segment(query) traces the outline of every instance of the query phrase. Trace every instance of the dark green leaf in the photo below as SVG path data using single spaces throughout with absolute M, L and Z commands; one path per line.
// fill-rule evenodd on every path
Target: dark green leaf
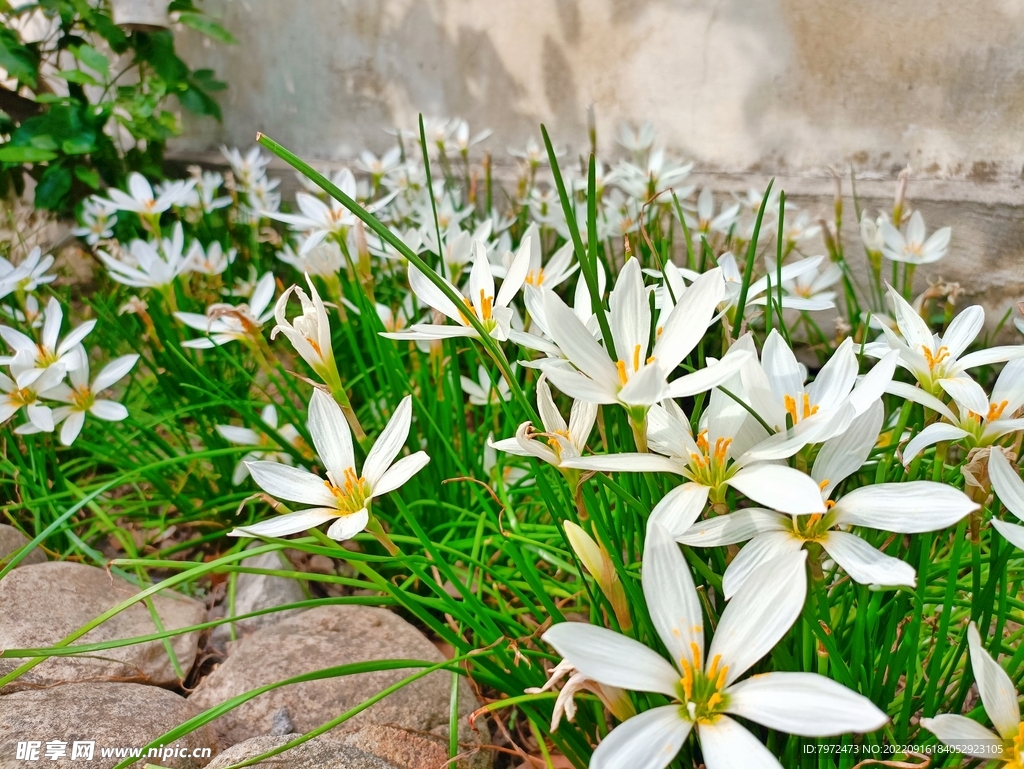
M 72 185 L 72 175 L 69 169 L 59 164 L 48 168 L 37 185 L 35 195 L 35 207 L 53 210 L 60 208 Z
M 95 78 L 82 70 L 70 69 L 72 70 L 65 70 L 55 73 L 55 76 L 63 79 L 69 82 L 87 85 L 99 85 Z
M 28 163 L 43 162 L 52 160 L 58 156 L 50 151 L 30 146 L 13 146 L 9 145 L 0 146 L 0 162 L 11 163 Z
M 105 56 L 96 49 L 89 45 L 81 45 L 70 49 L 73 55 L 82 63 L 99 74 L 105 79 L 109 73 L 109 62 L 106 56 Z
M 38 58 L 29 48 L 22 44 L 16 32 L 10 29 L 0 28 L 0 67 L 7 70 L 8 76 L 13 77 L 35 89 L 37 84 L 37 74 Z
M 98 190 L 100 183 L 100 175 L 96 170 L 81 166 L 75 166 L 74 171 L 74 176 L 94 190 Z
M 182 106 L 195 114 L 212 116 L 219 121 L 221 118 L 221 111 L 219 106 L 216 101 L 199 88 L 190 85 L 184 93 L 178 94 Z
M 179 22 L 194 29 L 207 36 L 220 42 L 227 44 L 237 44 L 236 39 L 225 29 L 219 24 L 209 17 L 195 12 L 181 12 L 178 17 Z
M 64 153 L 69 155 L 86 154 L 92 151 L 95 147 L 93 134 L 87 132 L 78 136 L 67 138 L 62 142 L 61 147 Z

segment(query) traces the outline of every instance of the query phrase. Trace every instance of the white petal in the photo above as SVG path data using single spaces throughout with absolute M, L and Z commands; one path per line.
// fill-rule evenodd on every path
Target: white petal
M 782 336 L 774 328 L 769 334 L 764 344 L 762 352 L 762 367 L 769 381 L 773 392 L 780 401 L 784 395 L 790 395 L 794 397 L 803 390 L 804 371 Z
M 881 401 L 876 401 L 866 411 L 854 420 L 845 432 L 826 441 L 821 447 L 812 467 L 811 477 L 819 484 L 826 483 L 821 489 L 822 496 L 829 497 L 833 489 L 841 482 L 862 467 L 876 443 L 884 420 L 884 407 Z
M 630 453 L 622 454 L 594 455 L 566 460 L 562 463 L 564 467 L 609 472 L 666 472 L 676 474 L 681 474 L 684 467 L 679 461 L 656 454 L 648 453 Z
M 314 445 L 321 460 L 337 485 L 343 484 L 345 479 L 345 471 L 355 468 L 350 429 L 346 419 L 340 407 L 329 394 L 317 388 L 313 393 L 309 406 L 308 425 Z
M 555 342 L 571 362 L 592 379 L 606 385 L 618 382 L 618 373 L 607 353 L 594 338 L 588 329 L 565 304 L 551 290 L 545 290 L 544 295 L 544 310 L 550 333 Z
M 310 509 L 278 516 L 271 519 L 243 527 L 239 527 L 229 532 L 229 536 L 257 536 L 280 537 L 308 530 L 336 517 L 338 514 L 336 510 L 322 509 Z M 249 463 L 250 472 L 255 465 L 275 463 Z
M 745 542 L 760 534 L 768 532 L 789 532 L 791 528 L 786 517 L 773 511 L 756 508 L 745 508 L 735 512 L 698 522 L 676 537 L 678 541 L 689 546 L 714 547 Z
M 736 680 L 773 648 L 798 618 L 803 608 L 807 589 L 806 552 L 801 550 L 774 558 L 755 569 L 727 605 L 721 617 L 708 652 L 708 660 L 713 660 L 720 654 L 722 666 L 728 666 L 727 685 Z
M 985 318 L 984 310 L 981 306 L 975 305 L 966 308 L 951 321 L 942 339 L 942 343 L 947 349 L 952 360 L 957 360 L 974 340 L 980 332 L 984 324 Z
M 108 421 L 121 421 L 127 418 L 128 414 L 127 408 L 123 405 L 115 401 L 104 399 L 96 399 L 89 410 L 91 414 L 101 419 Z
M 100 392 L 117 382 L 129 373 L 139 359 L 139 355 L 135 354 L 130 354 L 118 358 L 108 364 L 97 374 L 93 382 L 92 386 L 93 392 Z
M 965 374 L 961 374 L 957 377 L 940 379 L 938 383 L 943 390 L 961 407 L 983 416 L 988 412 L 989 404 L 988 398 L 985 392 L 978 383 Z
M 934 337 L 926 322 L 922 319 L 920 315 L 895 289 L 889 286 L 889 296 L 894 306 L 895 319 L 900 330 L 909 347 L 918 352 L 923 346 L 934 354 Z
M 977 628 L 972 621 L 968 629 L 968 640 L 972 669 L 985 710 L 997 731 L 1004 739 L 1016 738 L 1021 721 L 1017 695 L 1011 679 L 999 664 L 983 647 Z
M 899 351 L 891 350 L 883 356 L 872 368 L 855 386 L 849 397 L 849 402 L 854 408 L 858 415 L 863 413 L 874 404 L 880 402 L 881 397 L 892 380 L 900 355 Z
M 803 548 L 804 542 L 793 535 L 791 531 L 769 531 L 755 536 L 739 552 L 726 569 L 722 582 L 724 596 L 729 600 L 746 583 L 752 572 L 765 563 L 786 554 L 795 552 Z
M 408 437 L 412 419 L 412 397 L 407 395 L 402 400 L 389 421 L 369 452 L 364 462 L 362 475 L 369 483 L 371 487 L 375 489 L 377 483 L 401 451 Z
M 811 384 L 807 389 L 811 402 L 826 410 L 834 408 L 850 394 L 857 376 L 858 364 L 853 348 L 853 340 L 848 336 L 821 369 Z
M 629 719 L 611 731 L 594 751 L 589 764 L 590 769 L 661 769 L 671 763 L 685 741 L 691 729 L 690 723 L 681 719 L 679 705 L 669 705 L 651 709 Z
M 474 258 L 469 280 L 469 297 L 477 311 L 479 317 L 483 317 L 483 302 L 485 298 L 489 298 L 493 301 L 495 294 L 493 276 L 484 245 L 479 241 L 474 241 Z
M 614 341 L 614 346 L 619 360 L 631 361 L 636 353 L 645 359 L 650 334 L 651 318 L 647 292 L 644 287 L 640 266 L 638 260 L 630 259 L 625 263 L 609 296 L 609 323 Z
M 63 446 L 71 446 L 78 436 L 84 424 L 85 418 L 84 412 L 77 410 L 70 412 L 64 421 L 60 433 L 60 441 Z
M 410 287 L 417 297 L 426 304 L 436 309 L 449 318 L 461 324 L 466 325 L 460 316 L 460 309 L 420 270 L 410 263 L 408 270 L 408 276 Z M 449 287 L 458 295 L 459 291 L 448 282 Z
M 649 407 L 669 396 L 664 371 L 658 365 L 647 365 L 630 377 L 626 385 L 621 388 L 618 393 L 618 401 L 631 406 L 640 406 Z
M 671 490 L 652 510 L 648 525 L 656 523 L 664 528 L 674 537 L 679 537 L 689 530 L 699 517 L 705 506 L 710 490 L 707 486 L 690 482 Z
M 916 587 L 916 570 L 902 560 L 885 555 L 856 535 L 840 531 L 831 531 L 820 541 L 823 547 L 832 559 L 848 573 L 853 580 L 861 584 L 891 586 L 903 585 L 911 587 Z
M 336 541 L 342 541 L 350 539 L 365 529 L 369 519 L 368 511 L 364 508 L 352 514 L 340 515 L 329 528 L 327 532 L 328 537 Z
M 52 410 L 48 407 L 39 405 L 28 405 L 26 408 L 27 415 L 32 425 L 45 432 L 52 432 L 55 426 L 53 420 Z
M 738 683 L 728 689 L 729 701 L 728 712 L 747 718 L 755 722 L 786 733 L 807 737 L 835 736 L 850 732 L 863 733 L 875 731 L 889 721 L 888 716 L 864 696 L 821 675 L 801 672 L 770 672 Z
M 1001 346 L 975 351 L 964 356 L 958 361 L 957 368 L 961 370 L 1007 361 L 1013 359 L 1024 357 L 1024 345 L 1014 345 L 1012 346 Z
M 255 446 L 260 444 L 260 436 L 252 429 L 228 425 L 216 425 L 215 429 L 224 439 L 232 443 L 245 446 Z
M 950 409 L 936 397 L 918 387 L 901 382 L 891 381 L 885 388 L 886 392 L 920 404 L 940 414 L 952 422 L 959 421 Z
M 931 718 L 923 718 L 919 721 L 922 727 L 929 730 L 943 743 L 953 746 L 959 746 L 957 752 L 977 758 L 992 759 L 994 754 L 992 749 L 1002 744 L 1000 737 L 977 722 L 960 715 L 948 714 L 941 714 Z M 968 748 L 972 745 L 977 746 L 973 751 Z
M 1012 467 L 1009 461 L 1001 451 L 995 449 L 990 452 L 988 467 L 989 475 L 994 489 L 1003 505 L 1012 513 L 1020 519 L 1024 520 L 1024 482 Z
M 401 486 L 429 463 L 429 457 L 424 451 L 419 451 L 409 456 L 404 457 L 395 463 L 384 473 L 373 487 L 373 496 L 380 496 L 396 489 Z
M 568 426 L 555 405 L 546 379 L 546 375 L 542 375 L 537 384 L 537 406 L 545 432 L 564 432 L 568 430 Z
M 73 348 L 82 341 L 95 326 L 97 322 L 96 320 L 89 320 L 84 322 L 70 332 L 55 350 L 58 355 L 62 355 Z
M 337 501 L 321 478 L 305 470 L 269 461 L 258 461 L 246 463 L 255 481 L 262 489 L 275 498 L 328 508 L 334 508 Z
M 495 299 L 495 307 L 507 307 L 522 287 L 530 268 L 531 244 L 533 238 L 527 237 L 521 244 L 516 256 L 510 265 Z
M 918 533 L 939 530 L 954 524 L 979 506 L 963 492 L 945 484 L 928 481 L 914 481 L 901 483 L 888 483 L 858 488 L 841 498 L 834 509 L 837 523 L 857 525 L 888 531 L 904 533 Z
M 706 769 L 782 769 L 781 764 L 752 733 L 728 716 L 720 716 L 713 724 L 703 723 L 698 725 L 698 736 Z
M 767 464 L 759 464 L 741 468 L 727 483 L 738 491 L 754 501 L 766 507 L 790 514 L 821 513 L 825 512 L 825 508 L 818 485 L 807 475 L 793 468 Z
M 563 622 L 553 626 L 541 637 L 581 673 L 596 681 L 629 690 L 659 692 L 675 698 L 679 674 L 671 664 L 655 652 L 639 642 L 603 627 L 575 622 Z
M 968 435 L 966 431 L 954 425 L 940 422 L 936 422 L 926 427 L 909 441 L 902 452 L 902 460 L 904 465 L 909 465 L 918 454 L 926 448 L 942 441 L 954 441 L 962 439 Z
M 659 365 L 667 372 L 671 372 L 696 346 L 711 323 L 716 307 L 723 300 L 725 288 L 720 269 L 714 269 L 702 275 L 687 289 L 684 295 L 672 310 L 665 322 L 662 332 L 655 345 L 654 354 Z
M 694 647 L 702 656 L 704 647 L 702 610 L 690 571 L 678 546 L 666 529 L 653 521 L 647 527 L 641 576 L 644 594 L 652 620 L 659 635 L 674 661 L 681 667 L 681 660 L 694 665 Z
M 708 390 L 725 382 L 743 368 L 752 358 L 751 354 L 742 352 L 728 355 L 721 360 L 704 368 L 682 376 L 672 381 L 668 386 L 668 397 L 675 398 L 688 397 Z
M 1024 550 L 1024 526 L 1007 523 L 996 519 L 992 519 L 991 524 L 1005 539 L 1019 549 Z

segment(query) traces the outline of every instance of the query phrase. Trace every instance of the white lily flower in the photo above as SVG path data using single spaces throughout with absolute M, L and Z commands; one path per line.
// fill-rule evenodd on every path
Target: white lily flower
M 384 177 L 399 168 L 401 164 L 401 150 L 397 146 L 391 148 L 379 157 L 367 150 L 363 151 L 356 162 L 356 166 L 371 176 L 378 183 Z
M 78 344 L 89 334 L 96 324 L 96 320 L 85 321 L 66 335 L 63 340 L 59 339 L 63 318 L 63 311 L 59 301 L 55 297 L 51 297 L 44 312 L 45 320 L 41 338 L 38 343 L 23 333 L 7 326 L 0 326 L 0 336 L 30 368 L 22 374 L 20 380 L 22 387 L 32 383 L 50 366 L 59 366 L 66 372 L 75 370 L 82 363 L 75 351 Z
M 963 354 L 980 332 L 985 322 L 984 309 L 977 305 L 966 308 L 951 321 L 943 336 L 933 334 L 920 314 L 890 286 L 889 294 L 894 306 L 896 321 L 902 340 L 894 331 L 883 325 L 884 340 L 865 346 L 865 354 L 880 357 L 890 349 L 899 350 L 899 365 L 911 373 L 927 393 L 940 397 L 945 393 L 953 397 L 969 398 L 968 390 L 973 390 L 976 404 L 978 387 L 965 372 L 969 369 L 1024 357 L 1024 345 L 1000 346 Z
M 790 308 L 811 310 L 820 309 L 834 309 L 836 292 L 829 289 L 841 280 L 843 275 L 842 268 L 829 260 L 821 270 L 817 267 L 803 271 L 796 275 L 783 274 L 782 287 L 784 292 L 782 302 L 783 308 Z M 777 295 L 774 286 L 777 274 L 775 261 L 766 257 L 767 273 L 773 284 L 772 294 Z M 767 296 L 759 296 L 754 300 L 754 304 L 763 305 L 767 303 Z M 802 260 L 793 264 L 801 264 L 809 260 Z M 811 258 L 824 260 L 824 256 Z M 802 307 L 801 300 L 805 303 Z
M 821 231 L 821 226 L 805 211 L 801 211 L 794 218 L 785 217 L 783 239 L 788 247 L 793 247 L 804 241 L 817 237 Z
M 749 508 L 701 522 L 696 521 L 701 511 L 691 500 L 681 500 L 674 510 L 660 512 L 656 520 L 670 523 L 677 540 L 690 546 L 715 547 L 748 541 L 723 574 L 723 592 L 727 598 L 739 592 L 760 566 L 781 554 L 798 551 L 811 542 L 819 546 L 858 583 L 891 586 L 916 586 L 916 569 L 901 560 L 886 555 L 842 527 L 853 526 L 907 534 L 943 530 L 979 507 L 963 492 L 945 484 L 928 481 L 877 484 L 858 488 L 835 500 L 831 497 L 837 485 L 862 467 L 876 443 L 885 413 L 879 401 L 852 423 L 846 432 L 824 443 L 812 467 L 811 478 L 819 485 L 823 506 L 812 513 L 781 514 L 773 510 Z
M 679 200 L 688 197 L 694 190 L 693 186 L 679 186 L 689 175 L 694 163 L 685 163 L 668 160 L 664 148 L 651 150 L 643 166 L 621 161 L 605 180 L 607 184 L 614 183 L 630 196 L 642 200 L 647 200 L 673 188 Z
M 745 361 L 740 355 L 668 382 L 668 378 L 696 346 L 714 319 L 715 308 L 723 298 L 724 288 L 720 270 L 712 270 L 696 280 L 669 315 L 663 327 L 655 330 L 655 344 L 648 350 L 652 327 L 651 312 L 638 261 L 630 258 L 620 273 L 609 299 L 609 323 L 618 360 L 614 361 L 572 310 L 554 292 L 544 292 L 544 311 L 548 333 L 576 370 L 554 365 L 545 367 L 551 382 L 568 395 L 598 404 L 619 404 L 625 408 L 636 425 L 642 424 L 651 405 L 668 397 L 683 397 L 707 390 L 724 381 Z
M 667 472 L 683 476 L 689 482 L 670 492 L 655 510 L 654 519 L 664 514 L 677 515 L 680 504 L 685 515 L 696 509 L 694 520 L 709 500 L 717 504 L 723 503 L 729 487 L 762 504 L 774 503 L 787 512 L 825 512 L 818 485 L 794 468 L 758 460 L 754 452 L 770 436 L 745 408 L 717 387 L 712 392 L 701 429 L 696 438 L 692 435 L 690 421 L 674 401 L 667 400 L 651 409 L 648 422 L 648 439 L 651 452 L 596 455 L 570 459 L 564 464 L 571 468 L 610 472 Z M 741 354 L 749 356 L 754 344 L 748 334 L 736 342 L 722 361 Z M 723 383 L 735 395 L 742 396 L 738 375 Z M 679 534 L 683 528 L 674 525 L 672 531 Z
M 726 283 L 726 307 L 731 313 L 738 305 L 743 279 L 743 275 L 733 255 L 728 252 L 717 258 Z M 746 306 L 765 306 L 769 300 L 767 294 L 770 282 L 773 299 L 777 298 L 777 272 L 773 264 L 767 274 L 749 284 L 746 300 Z M 798 279 L 808 275 L 816 275 L 818 268 L 825 257 L 820 255 L 800 260 L 783 265 L 781 275 L 783 287 L 790 286 L 796 287 Z M 789 290 L 781 299 L 783 308 L 804 311 L 817 311 L 830 309 L 835 306 L 831 298 L 804 296 Z
M 162 193 L 157 196 L 148 181 L 139 172 L 132 172 L 128 179 L 128 194 L 114 187 L 108 190 L 112 208 L 147 216 L 160 215 L 174 205 L 184 205 L 196 182 L 194 179 L 170 182 L 166 184 Z
M 883 229 L 883 225 L 887 221 L 887 217 L 881 214 L 874 218 L 869 215 L 867 211 L 864 211 L 861 218 L 860 225 L 860 230 L 861 238 L 866 250 L 870 253 L 878 254 L 882 252 L 885 245 L 885 239 Z
M 184 255 L 184 235 L 181 223 L 177 221 L 170 239 L 164 238 L 153 243 L 135 239 L 130 245 L 130 253 L 136 262 L 134 266 L 103 251 L 95 252 L 108 270 L 111 278 L 117 282 L 137 288 L 149 287 L 159 289 L 164 289 L 172 284 L 178 276 L 187 273 L 190 269 L 189 262 Z
M 591 769 L 662 769 L 672 761 L 691 732 L 695 730 L 707 769 L 732 769 L 739 766 L 782 767 L 761 742 L 729 716 L 738 716 L 780 731 L 811 737 L 875 731 L 889 720 L 869 699 L 817 674 L 774 672 L 738 680 L 772 648 L 800 615 L 806 594 L 803 553 L 792 553 L 765 564 L 756 572 L 756 581 L 738 593 L 722 613 L 706 656 L 701 604 L 684 558 L 667 532 L 656 523 L 648 528 L 642 574 L 643 591 L 657 632 L 670 653 L 671 663 L 639 642 L 602 627 L 573 622 L 556 624 L 542 638 L 581 674 L 604 685 L 663 694 L 674 700 L 673 704 L 650 709 L 620 724 L 599 744 L 591 760 Z
M 258 281 L 248 304 L 244 303 L 234 306 L 220 303 L 210 305 L 205 314 L 182 312 L 174 312 L 175 317 L 190 328 L 207 333 L 207 337 L 183 341 L 181 346 L 196 349 L 209 349 L 215 346 L 220 346 L 232 341 L 253 341 L 261 337 L 261 326 L 274 315 L 274 309 L 269 307 L 276 289 L 275 277 L 272 272 L 267 272 Z
M 10 365 L 11 378 L 0 373 L 0 425 L 6 422 L 24 407 L 28 421 L 15 429 L 16 434 L 25 434 L 39 432 L 53 432 L 55 424 L 52 409 L 40 402 L 41 393 L 53 388 L 61 382 L 65 376 L 64 363 L 59 363 L 48 367 L 40 375 L 25 354 L 19 353 Z
M 330 326 L 325 307 L 310 277 L 305 275 L 310 292 L 309 297 L 299 286 L 293 286 L 286 290 L 277 301 L 274 310 L 276 324 L 271 333 L 272 340 L 281 332 L 285 335 L 298 353 L 321 379 L 333 391 L 342 386 L 332 346 Z M 300 302 L 303 313 L 289 322 L 286 317 L 288 298 L 293 292 Z
M 567 242 L 549 257 L 546 266 L 543 262 L 540 233 L 536 223 L 531 223 L 527 229 L 522 242 L 529 238 L 530 248 L 529 268 L 525 280 L 527 291 L 538 291 L 545 288 L 554 288 L 562 283 L 577 271 L 579 264 L 574 262 L 575 255 L 571 241 Z M 514 258 L 511 253 L 506 253 L 503 259 L 505 270 L 509 268 Z
M 468 285 L 469 296 L 459 308 L 417 268 L 410 263 L 408 270 L 410 287 L 420 300 L 455 322 L 458 325 L 416 324 L 404 331 L 382 333 L 383 337 L 399 340 L 425 340 L 461 337 L 478 338 L 477 330 L 469 323 L 466 313 L 472 313 L 478 318 L 489 335 L 500 342 L 508 339 L 514 312 L 509 305 L 523 285 L 529 267 L 530 243 L 528 238 L 521 245 L 496 295 L 494 279 L 484 244 L 479 241 L 474 242 L 475 255 Z M 445 281 L 454 292 L 459 292 L 450 282 Z
M 59 436 L 61 444 L 69 447 L 78 436 L 84 424 L 86 413 L 106 421 L 123 421 L 128 415 L 128 411 L 122 404 L 113 400 L 96 397 L 119 381 L 132 370 L 140 356 L 136 354 L 125 355 L 109 362 L 90 383 L 88 358 L 84 348 L 80 344 L 74 351 L 82 362 L 69 372 L 70 386 L 63 382 L 41 393 L 41 397 L 69 404 L 53 409 L 53 417 L 55 424 L 63 423 Z
M 905 234 L 900 232 L 887 218 L 880 221 L 879 228 L 881 237 L 883 241 L 882 254 L 890 260 L 912 264 L 927 264 L 935 262 L 943 258 L 947 251 L 951 236 L 951 227 L 945 227 L 938 230 L 926 239 L 925 223 L 920 212 L 915 210 L 909 221 Z
M 1002 451 L 993 450 L 989 455 L 988 471 L 992 486 L 1004 506 L 1019 520 L 1024 520 L 1024 483 Z M 990 520 L 992 525 L 1005 538 L 1019 549 L 1024 549 L 1024 526 L 1008 523 L 994 517 Z
M 1019 358 L 1006 364 L 997 379 L 989 399 L 983 389 L 965 374 L 961 374 L 956 380 L 957 387 L 950 393 L 956 412 L 938 398 L 921 389 L 903 383 L 891 382 L 887 391 L 923 405 L 941 415 L 944 420 L 928 425 L 909 441 L 902 453 L 903 464 L 907 465 L 924 449 L 941 441 L 964 441 L 969 448 L 989 446 L 1003 436 L 1024 428 L 1024 418 L 1015 418 L 1014 414 L 1024 405 L 1024 359 Z
M 684 210 L 684 217 L 695 243 L 699 244 L 701 236 L 709 236 L 713 233 L 727 235 L 738 217 L 740 210 L 740 203 L 735 203 L 729 206 L 724 205 L 716 217 L 713 194 L 710 187 L 705 186 L 698 195 L 694 216 Z
M 205 250 L 198 240 L 193 242 L 186 258 L 186 270 L 208 275 L 219 275 L 226 271 L 227 267 L 234 262 L 238 251 L 234 248 L 229 248 L 226 252 L 218 241 L 211 242 Z
M 485 366 L 479 365 L 477 373 L 478 377 L 476 381 L 464 375 L 460 376 L 462 390 L 468 397 L 471 404 L 479 406 L 497 405 L 502 402 L 510 401 L 511 395 L 509 385 L 503 377 L 499 377 L 493 382 Z
M 626 124 L 620 125 L 616 141 L 628 151 L 641 156 L 652 147 L 656 134 L 652 121 L 647 120 L 636 130 Z
M 220 149 L 222 154 L 228 162 L 237 183 L 244 188 L 248 188 L 256 180 L 264 176 L 266 167 L 270 164 L 270 157 L 262 154 L 260 146 L 256 144 L 248 150 L 244 157 L 238 148 L 228 148 L 222 145 Z
M 277 258 L 293 267 L 301 273 L 332 279 L 336 279 L 338 274 L 345 266 L 344 256 L 339 245 L 333 241 L 325 241 L 303 254 L 296 253 L 291 244 L 287 242 L 281 251 L 276 252 Z
M 537 404 L 544 432 L 535 431 L 530 421 L 522 423 L 517 430 L 515 437 L 493 442 L 493 448 L 518 456 L 532 456 L 561 469 L 563 461 L 579 458 L 593 429 L 597 414 L 597 405 L 584 400 L 573 400 L 568 424 L 556 407 L 546 380 L 546 375 L 542 374 L 537 383 Z
M 527 141 L 523 149 L 509 147 L 507 150 L 512 156 L 525 161 L 530 167 L 535 167 L 547 162 L 547 153 L 545 148 L 539 145 L 533 136 L 530 136 Z M 556 147 L 555 152 L 556 157 L 560 157 L 565 154 L 566 150 L 564 148 L 558 149 Z
M 972 719 L 957 714 L 942 714 L 920 720 L 921 726 L 930 731 L 941 741 L 967 756 L 992 761 L 1007 762 L 1007 769 L 1012 769 L 1024 765 L 1024 723 L 1021 719 L 1017 693 L 1011 679 L 995 659 L 984 648 L 976 626 L 972 621 L 968 628 L 968 642 L 971 664 L 984 710 L 995 727 L 995 733 Z
M 407 440 L 412 418 L 411 395 L 403 399 L 367 456 L 361 474 L 356 470 L 350 429 L 341 408 L 326 392 L 316 389 L 310 402 L 308 424 L 314 445 L 326 472 L 326 479 L 302 469 L 275 462 L 259 461 L 246 463 L 256 483 L 272 497 L 313 506 L 308 509 L 290 513 L 249 526 L 233 529 L 230 536 L 260 536 L 279 537 L 307 530 L 327 521 L 333 521 L 326 535 L 338 541 L 350 539 L 366 528 L 370 520 L 371 499 L 399 488 L 429 462 L 426 452 L 420 451 L 395 461 Z
M 16 291 L 26 293 L 33 291 L 40 285 L 50 283 L 56 279 L 56 274 L 46 274 L 54 262 L 54 257 L 50 255 L 43 256 L 40 247 L 36 246 L 22 262 L 15 266 L 5 258 L 0 257 L 0 299 Z
M 294 464 L 292 454 L 281 450 L 272 438 L 253 429 L 229 425 L 216 425 L 215 429 L 225 440 L 238 445 L 255 447 L 243 456 L 235 466 L 232 477 L 232 483 L 237 486 L 250 474 L 246 462 L 261 461 L 275 462 L 288 465 Z M 265 406 L 261 411 L 261 420 L 289 444 L 297 447 L 302 440 L 297 428 L 290 424 L 279 426 L 276 408 L 271 404 Z
M 101 240 L 113 237 L 113 226 L 118 221 L 109 200 L 94 195 L 84 201 L 81 219 L 83 226 L 72 229 L 72 234 L 85 239 L 88 245 L 94 246 Z
M 556 731 L 564 715 L 570 722 L 575 720 L 576 708 L 574 696 L 581 691 L 588 691 L 596 695 L 609 710 L 621 721 L 625 721 L 636 714 L 626 691 L 618 687 L 605 685 L 591 679 L 580 673 L 568 662 L 564 660 L 553 668 L 546 683 L 541 687 L 531 687 L 524 690 L 525 694 L 538 694 L 553 690 L 564 676 L 569 676 L 556 698 L 551 723 L 551 731 Z

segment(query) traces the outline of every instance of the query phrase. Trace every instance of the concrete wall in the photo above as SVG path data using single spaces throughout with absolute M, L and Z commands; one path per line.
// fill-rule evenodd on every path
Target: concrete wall
M 908 162 L 916 169 L 909 195 L 932 226 L 954 226 L 952 256 L 940 266 L 945 278 L 962 279 L 1001 307 L 1024 294 L 1024 130 L 1024 0 L 674 0 L 205 0 L 241 43 L 236 48 L 205 44 L 189 32 L 180 35 L 184 55 L 193 66 L 212 66 L 231 86 L 223 95 L 224 123 L 193 124 L 174 148 L 185 155 L 206 152 L 223 142 L 247 147 L 260 129 L 306 157 L 340 161 L 364 147 L 380 149 L 390 142 L 382 127 L 413 125 L 417 114 L 462 116 L 476 129 L 490 126 L 496 133 L 485 145 L 500 163 L 508 145 L 522 145 L 545 121 L 556 143 L 580 150 L 586 147 L 586 105 L 594 103 L 602 152 L 613 152 L 613 130 L 623 121 L 653 120 L 664 145 L 690 159 L 720 187 L 733 190 L 775 174 L 784 188 L 825 212 L 831 207 L 827 166 L 857 167 L 865 195 L 888 199 L 896 171 Z

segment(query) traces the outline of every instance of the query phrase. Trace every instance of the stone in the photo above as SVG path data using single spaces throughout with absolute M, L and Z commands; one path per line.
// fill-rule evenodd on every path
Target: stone
M 44 689 L 22 691 L 0 696 L 0 769 L 21 769 L 34 763 L 16 759 L 18 742 L 38 741 L 42 743 L 38 761 L 48 767 L 67 769 L 84 766 L 109 769 L 124 758 L 102 756 L 103 749 L 140 748 L 199 713 L 186 699 L 177 694 L 158 687 L 129 683 L 76 683 Z M 171 743 L 183 756 L 164 755 L 151 757 L 150 763 L 174 769 L 196 769 L 207 764 L 217 747 L 212 729 L 205 726 Z M 95 741 L 93 760 L 89 763 L 82 757 L 72 759 L 75 741 Z M 66 755 L 50 761 L 45 752 L 49 741 L 63 742 Z
M 351 746 L 318 737 L 285 752 L 259 762 L 253 766 L 265 769 L 400 769 L 394 765 Z M 219 755 L 208 765 L 207 769 L 223 769 L 254 757 L 285 744 L 296 736 L 261 736 L 248 739 L 233 746 Z
M 399 769 L 436 769 L 443 767 L 454 769 L 488 769 L 492 764 L 490 750 L 473 750 L 479 743 L 470 747 L 460 747 L 459 755 L 467 754 L 456 762 L 449 764 L 449 748 L 447 736 L 440 736 L 385 724 L 377 724 L 365 727 L 344 737 L 344 743 L 381 758 L 395 765 Z M 468 725 L 463 724 L 460 733 L 468 730 Z
M 307 596 L 300 582 L 294 579 L 263 574 L 237 573 L 233 616 L 241 615 L 305 600 Z M 269 613 L 233 623 L 237 637 L 245 636 L 259 629 L 300 613 L 301 608 Z M 293 566 L 280 551 L 265 553 L 243 560 L 240 565 L 249 568 L 272 570 L 294 570 Z M 219 648 L 230 640 L 230 624 L 216 626 L 211 635 L 211 643 Z
M 262 629 L 234 643 L 231 655 L 197 686 L 189 700 L 204 710 L 260 686 L 329 667 L 381 659 L 406 659 L 439 662 L 445 658 L 423 634 L 393 612 L 376 607 L 331 605 L 317 607 Z M 409 669 L 379 671 L 311 681 L 271 690 L 222 715 L 213 724 L 223 744 L 233 744 L 273 731 L 275 714 L 284 707 L 296 732 L 305 733 L 329 721 L 415 671 Z M 424 732 L 437 731 L 446 737 L 449 717 L 450 672 L 437 671 L 404 687 L 327 733 L 328 738 L 340 740 L 347 734 L 371 724 L 389 724 Z M 460 698 L 460 713 L 466 715 L 478 706 L 470 687 L 463 680 Z
M 4 567 L 12 556 L 31 541 L 24 534 L 12 526 L 5 524 L 0 524 L 0 568 Z M 47 558 L 42 550 L 37 547 L 32 549 L 24 559 L 19 562 L 19 567 L 46 562 Z
M 52 646 L 93 619 L 138 592 L 137 587 L 96 567 L 68 562 L 49 562 L 14 569 L 0 583 L 0 649 L 37 648 Z M 161 640 L 108 649 L 90 656 L 52 657 L 37 665 L 0 691 L 88 680 L 130 680 L 159 685 L 174 685 L 179 681 Z M 78 639 L 76 645 L 154 634 L 157 630 L 147 606 L 140 602 L 119 613 Z M 169 591 L 164 591 L 151 597 L 165 630 L 187 627 L 205 621 L 204 604 Z M 199 632 L 189 632 L 171 638 L 171 644 L 184 674 L 188 673 L 196 657 Z M 23 664 L 25 659 L 0 659 L 0 676 Z

